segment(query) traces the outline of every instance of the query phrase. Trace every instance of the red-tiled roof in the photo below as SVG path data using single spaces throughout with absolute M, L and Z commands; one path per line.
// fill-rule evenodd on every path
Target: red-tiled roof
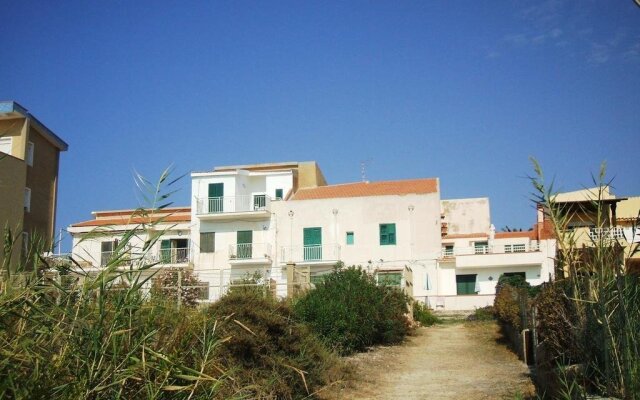
M 454 239 L 473 238 L 489 238 L 488 234 L 484 233 L 466 233 L 464 234 L 452 234 L 443 236 L 442 239 Z
M 497 232 L 495 233 L 495 237 L 496 239 L 517 238 L 521 237 L 526 238 L 532 238 L 532 235 L 536 235 L 534 231 L 515 231 L 511 232 Z
M 186 213 L 168 215 L 170 214 L 164 214 L 155 214 L 147 217 L 139 216 L 131 217 L 131 215 L 109 218 L 100 218 L 82 222 L 71 225 L 73 227 L 82 227 L 105 226 L 116 225 L 139 224 L 145 223 L 146 224 L 159 222 L 162 218 L 162 223 L 168 223 L 191 222 L 191 215 Z
M 344 184 L 321 186 L 314 188 L 307 188 L 298 190 L 292 197 L 291 200 L 307 200 L 333 198 L 362 197 L 373 196 L 398 195 L 438 193 L 438 182 L 437 178 L 429 178 L 427 179 L 418 179 L 391 181 L 371 182 L 361 182 Z

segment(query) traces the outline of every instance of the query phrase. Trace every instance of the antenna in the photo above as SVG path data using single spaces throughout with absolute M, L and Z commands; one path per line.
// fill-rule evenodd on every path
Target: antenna
M 362 160 L 360 163 L 361 176 L 362 182 L 366 182 L 366 167 L 371 163 L 371 159 L 369 158 L 370 159 Z

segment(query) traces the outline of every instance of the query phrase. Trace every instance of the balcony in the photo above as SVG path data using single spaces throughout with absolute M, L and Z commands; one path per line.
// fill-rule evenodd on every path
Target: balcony
M 316 265 L 330 265 L 334 264 L 340 260 L 340 245 L 336 244 L 328 244 L 324 245 L 311 245 L 287 247 L 281 247 L 281 262 L 284 263 L 293 262 L 297 264 Z
M 116 264 L 119 266 L 129 266 L 133 264 L 143 263 L 144 264 L 172 265 L 189 264 L 190 254 L 190 248 L 169 248 L 159 250 L 157 254 L 148 253 L 143 255 L 132 253 L 129 251 L 122 254 L 118 263 Z M 113 251 L 101 252 L 100 262 L 100 266 L 104 267 L 111 261 L 115 254 Z
M 267 243 L 246 243 L 242 244 L 229 245 L 229 261 L 231 265 L 258 265 L 271 264 L 271 245 Z
M 544 259 L 544 257 L 537 242 L 530 243 L 510 244 L 489 246 L 485 245 L 470 247 L 458 247 L 443 249 L 441 256 L 441 260 L 455 262 L 456 268 L 465 268 L 507 266 L 541 265 Z
M 199 218 L 203 220 L 219 220 L 232 219 L 240 216 L 244 219 L 262 219 L 270 217 L 270 205 L 271 199 L 267 196 L 263 194 L 247 195 L 201 198 L 196 198 L 196 213 Z
M 603 239 L 615 240 L 620 239 L 625 239 L 624 230 L 620 227 L 610 227 L 608 228 L 591 228 L 589 232 L 589 237 L 595 241 Z

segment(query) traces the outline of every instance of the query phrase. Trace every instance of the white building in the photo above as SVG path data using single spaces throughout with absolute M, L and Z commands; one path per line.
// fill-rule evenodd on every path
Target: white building
M 270 284 L 279 295 L 285 296 L 292 279 L 291 270 L 302 271 L 313 284 L 338 263 L 361 266 L 376 276 L 378 281 L 402 287 L 417 299 L 430 304 L 433 308 L 466 309 L 492 304 L 498 277 L 505 273 L 521 273 L 533 285 L 549 279 L 553 271 L 554 241 L 539 235 L 538 229 L 528 232 L 496 233 L 490 224 L 489 199 L 441 200 L 438 178 L 328 185 L 316 162 L 285 163 L 219 167 L 212 171 L 192 173 L 191 208 L 165 210 L 172 216 L 164 215 L 156 252 L 163 265 L 191 268 L 209 285 L 208 298 L 214 300 L 224 293 L 230 285 L 251 277 Z M 91 264 L 91 268 L 98 269 L 117 239 L 127 227 L 135 228 L 137 222 L 123 224 L 131 210 L 115 212 L 95 212 L 97 219 L 70 226 L 74 239 L 73 256 Z M 187 257 L 174 260 L 162 254 L 179 255 L 184 247 Z M 98 226 L 98 236 L 79 242 Z M 147 233 L 141 233 L 139 240 L 143 244 Z

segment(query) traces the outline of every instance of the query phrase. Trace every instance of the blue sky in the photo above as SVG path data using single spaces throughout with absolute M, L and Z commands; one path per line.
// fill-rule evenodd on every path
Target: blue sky
M 637 151 L 640 138 L 640 9 L 632 0 L 600 1 L 478 1 L 213 2 L 125 1 L 95 2 L 3 1 L 2 48 L 0 52 L 0 98 L 18 101 L 71 145 L 61 158 L 58 213 L 59 228 L 91 217 L 90 211 L 140 206 L 133 180 L 134 169 L 153 180 L 171 163 L 178 174 L 209 169 L 216 165 L 316 159 L 331 184 L 360 180 L 360 162 L 368 159 L 367 179 L 376 180 L 439 176 L 443 198 L 490 196 L 494 225 L 528 228 L 535 218 L 530 201 L 530 155 L 537 158 L 562 189 L 571 190 L 585 186 L 604 159 L 618 195 L 640 194 Z M 189 204 L 189 179 L 173 200 L 180 205 Z

